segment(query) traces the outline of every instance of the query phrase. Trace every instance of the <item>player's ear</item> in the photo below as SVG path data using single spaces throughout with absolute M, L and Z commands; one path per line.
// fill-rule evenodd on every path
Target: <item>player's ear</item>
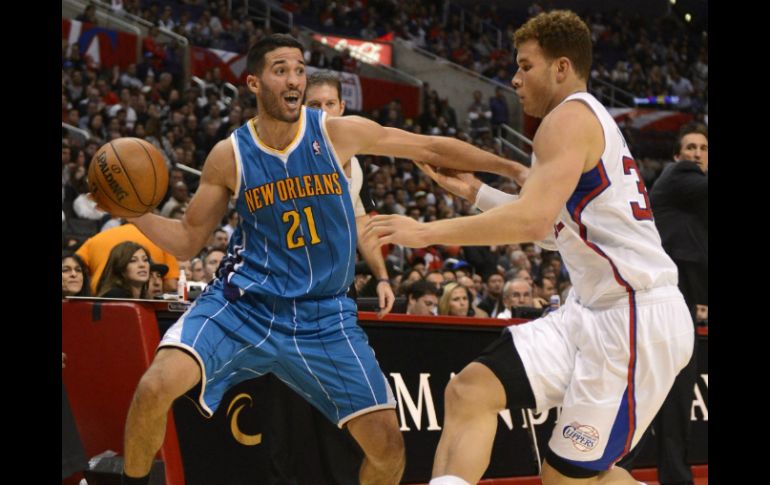
M 340 100 L 341 111 L 340 112 L 340 116 L 344 115 L 346 105 L 344 100 Z
M 565 57 L 559 57 L 556 62 L 556 70 L 557 80 L 562 81 L 566 78 L 567 72 L 572 68 L 571 63 L 569 59 Z
M 248 75 L 246 80 L 246 84 L 249 90 L 253 92 L 254 94 L 258 94 L 259 90 L 259 84 L 257 76 L 253 75 Z

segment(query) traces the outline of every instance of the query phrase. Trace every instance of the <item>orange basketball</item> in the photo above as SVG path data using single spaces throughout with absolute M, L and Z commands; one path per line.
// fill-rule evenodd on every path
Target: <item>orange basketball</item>
M 100 147 L 91 161 L 88 172 L 89 191 L 100 207 L 119 217 L 136 217 L 151 211 L 158 205 L 165 195 L 168 184 L 168 171 L 162 154 L 150 143 L 138 138 L 125 137 L 112 140 Z

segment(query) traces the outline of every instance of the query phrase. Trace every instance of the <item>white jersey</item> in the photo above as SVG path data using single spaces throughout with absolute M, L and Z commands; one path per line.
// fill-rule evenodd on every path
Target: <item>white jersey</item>
M 354 155 L 350 160 L 351 177 L 347 177 L 349 189 L 354 209 L 355 218 L 366 215 L 366 211 L 360 196 L 360 192 L 363 184 L 363 171 L 357 158 Z
M 557 247 L 569 272 L 575 297 L 582 305 L 590 307 L 593 303 L 626 297 L 637 291 L 677 284 L 677 268 L 663 249 L 660 237 L 654 223 L 647 193 L 636 165 L 618 126 L 604 107 L 589 93 L 575 93 L 562 101 L 580 100 L 590 107 L 600 122 L 604 132 L 605 148 L 596 167 L 582 175 L 575 190 L 560 213 L 554 227 Z M 532 163 L 537 163 L 533 154 Z

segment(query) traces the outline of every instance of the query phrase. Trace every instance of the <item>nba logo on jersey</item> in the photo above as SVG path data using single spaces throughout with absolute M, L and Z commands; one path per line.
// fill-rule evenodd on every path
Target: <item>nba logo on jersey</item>
M 312 144 L 312 147 L 315 155 L 320 155 L 320 145 L 318 141 L 316 140 L 314 140 Z

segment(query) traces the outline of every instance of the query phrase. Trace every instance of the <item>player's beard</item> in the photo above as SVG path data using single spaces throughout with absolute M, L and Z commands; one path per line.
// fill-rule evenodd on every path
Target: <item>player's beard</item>
M 289 123 L 296 122 L 299 118 L 301 111 L 301 106 L 304 96 L 301 94 L 298 101 L 298 108 L 295 113 L 290 112 L 286 109 L 283 98 L 283 93 L 274 93 L 267 89 L 260 89 L 260 103 L 267 115 L 276 120 Z

